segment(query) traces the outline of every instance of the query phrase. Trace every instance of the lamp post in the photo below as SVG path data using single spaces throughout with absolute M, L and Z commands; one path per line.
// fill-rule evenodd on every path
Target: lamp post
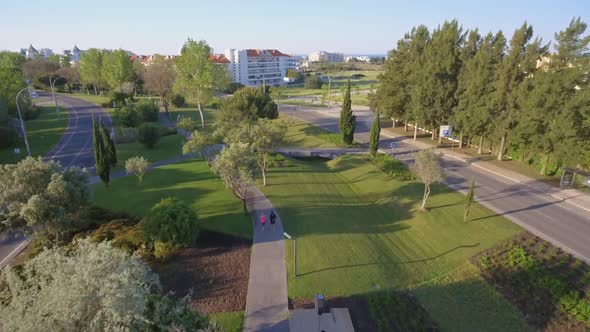
M 31 155 L 31 153 L 24 122 L 21 112 L 19 104 L 19 98 L 21 93 L 28 90 L 30 88 L 27 86 L 18 92 L 16 96 L 16 103 L 17 109 L 21 124 L 21 126 L 24 138 L 25 144 L 29 158 Z
M 331 108 L 331 101 L 330 97 L 331 93 L 331 77 L 329 74 L 327 75 L 329 83 L 328 90 L 328 112 Z
M 65 79 L 65 77 L 61 76 L 59 76 L 52 80 L 53 73 L 52 73 L 49 78 L 50 86 L 52 91 L 52 95 L 56 110 L 56 113 L 58 113 L 58 118 L 59 116 L 59 109 L 57 101 L 55 94 L 55 83 L 58 79 L 63 78 Z

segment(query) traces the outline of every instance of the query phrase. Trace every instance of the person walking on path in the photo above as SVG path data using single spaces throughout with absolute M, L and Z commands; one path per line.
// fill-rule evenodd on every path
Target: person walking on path
M 262 213 L 260 217 L 260 221 L 262 228 L 263 232 L 264 230 L 264 229 L 266 221 L 266 216 L 263 214 Z
M 271 228 L 273 232 L 275 228 L 276 217 L 276 213 L 275 215 L 274 210 L 272 210 L 269 217 L 270 217 Z

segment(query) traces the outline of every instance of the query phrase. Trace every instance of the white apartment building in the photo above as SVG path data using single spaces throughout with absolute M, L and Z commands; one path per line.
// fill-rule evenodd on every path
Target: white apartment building
M 323 51 L 318 51 L 311 53 L 309 56 L 309 62 L 344 62 L 344 54 L 342 53 L 334 53 Z
M 281 52 L 275 49 L 248 49 L 242 50 L 228 49 L 221 55 L 212 55 L 210 59 L 216 63 L 226 65 L 234 81 L 247 86 L 258 86 L 263 84 L 275 86 L 284 84 L 285 77 L 288 69 L 298 69 L 299 59 L 290 55 Z

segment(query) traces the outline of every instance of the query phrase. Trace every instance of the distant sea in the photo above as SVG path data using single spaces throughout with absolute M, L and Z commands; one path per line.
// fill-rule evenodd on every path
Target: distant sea
M 344 57 L 352 56 L 353 57 L 367 56 L 371 58 L 374 57 L 385 57 L 388 55 L 386 54 L 362 54 L 358 53 L 360 54 L 344 54 Z M 296 56 L 301 57 L 305 56 L 309 56 L 309 54 L 293 54 Z

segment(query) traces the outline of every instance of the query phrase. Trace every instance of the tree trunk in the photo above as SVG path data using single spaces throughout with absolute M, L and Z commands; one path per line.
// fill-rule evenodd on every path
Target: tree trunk
M 463 146 L 463 135 L 464 134 L 460 133 L 459 142 L 459 148 L 462 148 Z
M 414 123 L 414 135 L 413 139 L 416 140 L 417 138 L 418 124 L 416 123 Z
M 506 133 L 504 133 L 501 138 L 500 146 L 499 148 L 497 160 L 502 161 L 504 157 L 504 153 L 506 138 Z
M 425 184 L 425 188 L 423 198 L 422 204 L 421 206 L 421 210 L 424 210 L 426 206 L 427 200 L 429 196 L 430 192 L 430 185 Z
M 391 116 L 392 124 L 392 128 L 395 128 L 396 126 L 396 119 L 392 117 Z
M 471 136 L 469 136 L 467 143 L 467 148 L 470 148 L 471 146 Z
M 205 127 L 204 122 L 204 117 L 202 109 L 202 107 L 200 99 L 197 99 L 197 104 L 201 120 L 202 126 L 203 129 Z
M 266 169 L 265 167 L 261 167 L 262 174 L 263 180 L 263 186 L 266 186 L 267 185 L 266 176 Z
M 433 128 L 431 134 L 431 140 L 435 140 L 436 138 L 436 132 Z
M 549 158 L 549 153 L 545 153 L 543 156 L 542 161 L 542 165 L 540 173 L 543 176 L 545 176 L 547 171 L 548 164 Z
M 438 144 L 442 144 L 443 140 L 443 136 L 439 135 L 438 138 Z
M 404 128 L 405 126 L 404 131 L 407 132 L 408 130 L 408 121 L 404 121 Z
M 479 141 L 477 154 L 480 155 L 482 154 L 483 148 L 483 136 L 480 136 L 480 140 Z
M 95 90 L 95 95 L 98 95 L 98 92 L 96 84 L 93 84 L 94 92 Z

